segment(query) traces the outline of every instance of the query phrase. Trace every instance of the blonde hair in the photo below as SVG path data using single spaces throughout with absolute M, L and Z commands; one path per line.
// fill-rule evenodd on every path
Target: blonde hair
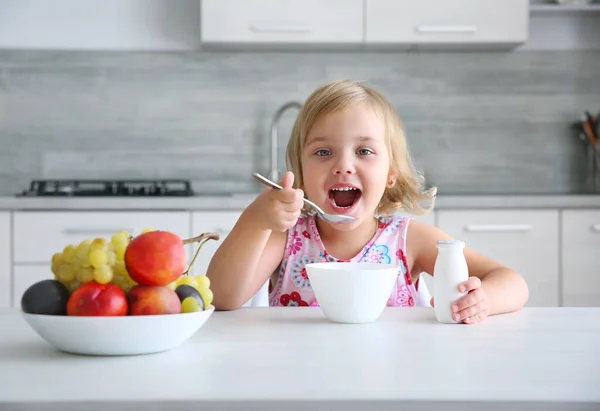
M 294 188 L 303 187 L 303 181 L 301 155 L 305 139 L 313 126 L 320 118 L 330 113 L 344 109 L 352 104 L 365 101 L 382 117 L 385 126 L 386 142 L 390 157 L 390 166 L 396 177 L 395 184 L 391 187 L 387 187 L 376 211 L 377 215 L 390 215 L 402 210 L 414 215 L 425 215 L 434 207 L 434 200 L 437 190 L 434 186 L 424 191 L 424 177 L 415 167 L 409 153 L 403 124 L 395 109 L 381 94 L 357 81 L 347 80 L 339 80 L 324 85 L 315 90 L 308 98 L 300 111 L 292 130 L 286 151 L 286 164 L 288 169 L 294 173 Z M 422 204 L 422 200 L 430 200 L 430 204 L 426 205 Z

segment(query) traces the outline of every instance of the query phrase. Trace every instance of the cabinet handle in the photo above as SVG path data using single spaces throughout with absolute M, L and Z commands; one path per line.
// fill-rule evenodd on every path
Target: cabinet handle
M 434 26 L 420 25 L 416 27 L 416 31 L 420 33 L 474 33 L 478 30 L 476 26 Z
M 488 225 L 469 225 L 465 226 L 465 231 L 476 232 L 521 232 L 530 231 L 532 228 L 532 226 L 528 224 L 517 224 L 495 225 L 492 224 Z
M 591 226 L 591 230 L 594 232 L 596 232 L 600 233 L 600 224 L 595 224 Z
M 105 236 L 107 235 L 111 236 L 118 231 L 124 230 L 131 233 L 135 230 L 131 228 L 107 228 L 103 229 L 97 228 L 68 228 L 61 231 L 67 235 Z
M 266 25 L 251 25 L 250 30 L 254 32 L 275 32 L 298 33 L 305 33 L 312 32 L 312 27 L 304 25 L 274 25 L 270 26 Z

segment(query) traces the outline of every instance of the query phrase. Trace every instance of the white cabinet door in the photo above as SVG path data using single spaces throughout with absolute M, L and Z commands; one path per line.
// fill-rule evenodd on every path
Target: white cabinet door
M 508 44 L 525 42 L 528 34 L 529 0 L 523 0 L 366 0 L 365 35 L 366 43 L 435 44 L 504 43 Z
M 203 244 L 201 249 L 192 269 L 192 274 L 206 274 L 207 269 L 211 259 L 218 247 L 229 233 L 241 215 L 242 211 L 197 211 L 192 213 L 192 223 L 193 237 L 206 232 L 215 232 L 219 234 L 220 240 L 209 240 Z M 194 244 L 193 248 L 194 254 L 198 247 L 198 244 Z
M 53 254 L 61 251 L 69 244 L 77 244 L 85 239 L 99 237 L 110 239 L 114 233 L 120 230 L 126 230 L 133 235 L 137 235 L 145 228 L 168 230 L 184 238 L 190 237 L 190 212 L 152 211 L 49 211 L 33 212 L 23 211 L 14 213 L 14 263 L 39 263 L 48 264 Z M 191 251 L 191 247 L 187 247 L 188 255 Z
M 363 39 L 363 0 L 242 0 L 203 0 L 201 7 L 201 33 L 202 41 L 208 43 L 361 43 Z
M 600 306 L 600 210 L 564 210 L 562 217 L 562 306 Z
M 455 238 L 466 242 L 467 246 L 514 269 L 524 277 L 529 286 L 530 294 L 527 306 L 559 306 L 559 210 L 442 210 L 438 212 L 438 226 Z
M 6 307 L 10 306 L 11 296 L 11 285 L 12 269 L 11 258 L 12 252 L 11 229 L 11 216 L 10 212 L 0 212 L 0 307 Z
M 196 1 L 148 0 L 104 0 L 100 2 L 84 2 L 77 0 L 54 0 L 50 2 L 42 0 L 2 0 L 0 8 L 0 48 L 17 49 L 110 50 L 181 50 L 192 49 L 198 45 L 198 21 L 197 17 L 198 5 Z

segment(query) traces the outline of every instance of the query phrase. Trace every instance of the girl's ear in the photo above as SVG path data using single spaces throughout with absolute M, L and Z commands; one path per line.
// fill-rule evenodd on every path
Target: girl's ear
M 396 182 L 397 177 L 393 171 L 390 171 L 388 174 L 388 179 L 386 183 L 386 187 L 390 188 L 394 186 Z

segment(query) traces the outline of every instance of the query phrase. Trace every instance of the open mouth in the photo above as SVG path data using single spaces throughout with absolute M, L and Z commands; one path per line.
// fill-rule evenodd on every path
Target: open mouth
M 329 190 L 329 198 L 333 206 L 337 209 L 348 210 L 352 208 L 357 203 L 360 198 L 362 194 L 361 190 L 357 188 L 353 187 L 338 187 Z

